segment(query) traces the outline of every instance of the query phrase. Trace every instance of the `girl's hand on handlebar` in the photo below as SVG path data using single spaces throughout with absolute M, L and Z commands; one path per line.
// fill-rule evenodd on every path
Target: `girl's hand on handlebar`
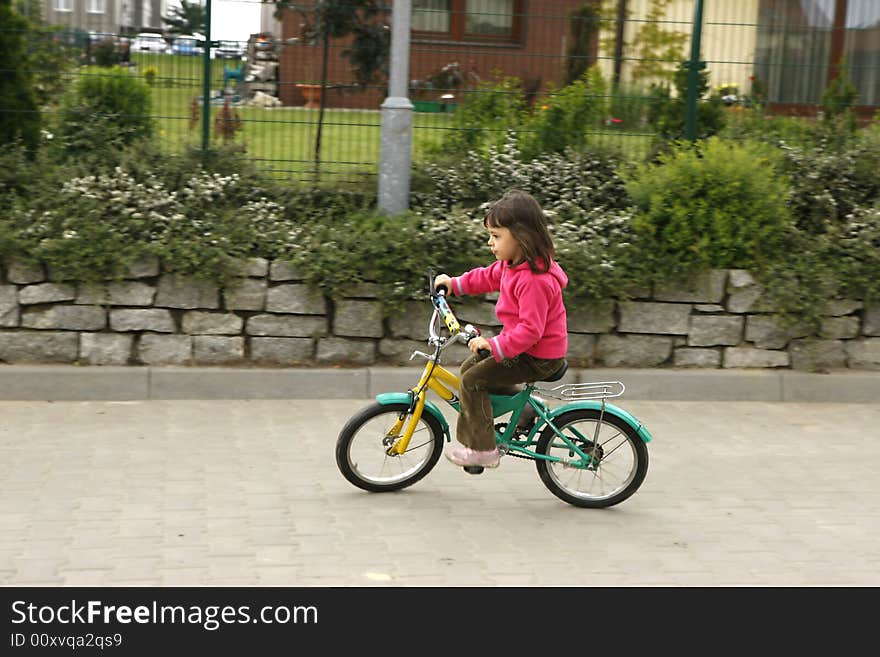
M 451 288 L 451 277 L 445 274 L 438 274 L 434 280 L 434 285 L 435 289 L 440 289 L 438 288 L 444 287 L 448 293 Z
M 474 355 L 480 355 L 480 350 L 485 350 L 491 354 L 491 347 L 489 341 L 485 338 L 481 336 L 477 336 L 469 341 L 467 345 L 468 347 Z

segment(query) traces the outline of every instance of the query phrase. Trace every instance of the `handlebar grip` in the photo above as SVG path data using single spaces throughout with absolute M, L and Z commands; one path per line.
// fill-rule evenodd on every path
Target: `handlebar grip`
M 491 351 L 487 349 L 482 349 L 478 350 L 478 352 L 479 359 L 482 360 L 491 356 Z
M 435 287 L 436 291 L 445 295 L 447 295 L 449 291 L 448 286 L 442 284 Z

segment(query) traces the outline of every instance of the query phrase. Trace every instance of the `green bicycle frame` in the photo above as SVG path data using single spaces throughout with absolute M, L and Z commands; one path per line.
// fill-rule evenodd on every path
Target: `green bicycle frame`
M 620 418 L 635 429 L 645 443 L 651 440 L 651 434 L 637 419 L 623 409 L 603 401 L 586 400 L 569 403 L 555 409 L 551 409 L 530 396 L 534 389 L 534 384 L 527 384 L 522 391 L 514 395 L 490 395 L 494 418 L 510 412 L 511 418 L 503 432 L 496 431 L 496 442 L 507 446 L 509 452 L 518 453 L 534 459 L 557 461 L 562 459 L 537 453 L 534 448 L 545 425 L 551 427 L 572 453 L 577 455 L 586 468 L 590 462 L 590 456 L 582 451 L 576 443 L 563 434 L 553 422 L 555 418 L 566 412 L 577 409 L 592 409 Z M 459 413 L 460 401 L 457 392 L 460 388 L 460 378 L 439 364 L 437 354 L 426 363 L 418 383 L 407 392 L 382 393 L 376 396 L 377 403 L 384 405 L 408 404 L 410 412 L 402 415 L 387 434 L 397 438 L 388 450 L 389 455 L 402 454 L 406 451 L 422 414 L 426 412 L 438 421 L 446 437 L 447 442 L 451 442 L 450 426 L 438 406 L 426 398 L 427 390 L 432 390 Z M 527 436 L 516 436 L 516 424 L 526 405 L 531 405 L 536 411 L 535 425 Z M 575 438 L 589 444 L 589 438 L 572 429 L 576 434 Z

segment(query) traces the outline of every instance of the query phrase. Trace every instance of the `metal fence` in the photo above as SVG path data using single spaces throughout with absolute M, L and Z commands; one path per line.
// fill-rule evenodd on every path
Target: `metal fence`
M 409 96 L 414 106 L 412 129 L 413 158 L 416 163 L 441 153 L 463 135 L 515 132 L 524 135 L 572 127 L 536 122 L 533 117 L 571 101 L 564 90 L 593 67 L 593 78 L 579 91 L 596 101 L 579 126 L 589 143 L 612 145 L 634 159 L 644 155 L 658 126 L 650 120 L 659 85 L 669 85 L 672 97 L 690 95 L 699 103 L 721 98 L 729 121 L 760 103 L 767 113 L 815 116 L 830 81 L 843 71 L 857 88 L 856 111 L 869 118 L 880 103 L 880 3 L 875 0 L 550 0 L 413 0 L 408 72 Z M 392 14 L 383 12 L 354 26 L 347 34 L 324 39 L 314 2 L 290 3 L 278 19 L 271 16 L 274 5 L 265 5 L 267 30 L 230 43 L 209 34 L 190 40 L 161 35 L 156 39 L 136 38 L 136 28 L 91 30 L 85 25 L 61 24 L 58 12 L 43 10 L 46 27 L 27 32 L 30 51 L 49 54 L 50 46 L 63 47 L 73 62 L 71 67 L 44 66 L 39 57 L 29 58 L 30 74 L 43 85 L 38 93 L 42 122 L 47 131 L 60 117 L 60 100 L 67 89 L 85 77 L 106 75 L 111 66 L 119 66 L 150 87 L 148 113 L 155 123 L 154 137 L 169 154 L 224 144 L 237 148 L 267 172 L 294 182 L 342 185 L 374 182 L 379 167 L 382 99 L 386 96 L 386 78 L 379 75 L 360 85 L 355 65 L 369 64 L 376 37 L 385 38 Z M 697 93 L 698 72 L 708 75 L 709 90 Z M 675 70 L 683 71 L 685 87 L 674 88 Z M 511 119 L 511 104 L 532 120 Z M 223 7 L 213 6 L 214 25 L 222 18 Z M 0 106 L 0 114 L 19 110 Z

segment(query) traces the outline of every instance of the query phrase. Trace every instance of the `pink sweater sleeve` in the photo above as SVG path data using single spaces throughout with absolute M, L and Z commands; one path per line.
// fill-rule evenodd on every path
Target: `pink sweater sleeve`
M 487 267 L 475 268 L 457 277 L 451 278 L 451 286 L 453 294 L 459 296 L 481 294 L 500 290 L 501 279 L 504 263 L 497 261 Z

